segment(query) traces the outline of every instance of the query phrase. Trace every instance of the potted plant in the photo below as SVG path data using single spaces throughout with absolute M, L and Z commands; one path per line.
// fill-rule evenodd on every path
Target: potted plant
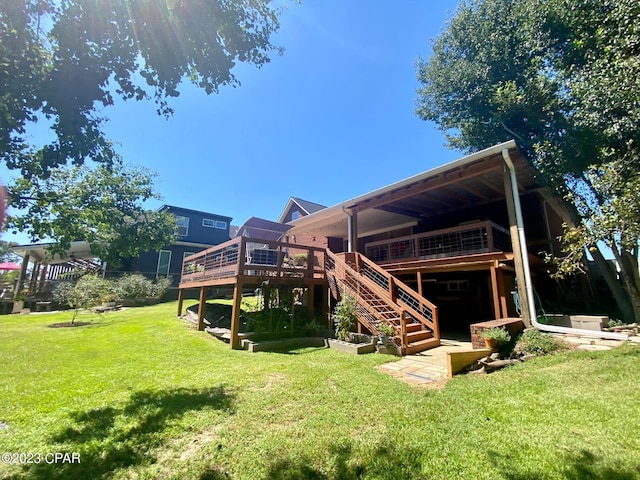
M 491 328 L 486 330 L 481 333 L 481 337 L 485 340 L 486 347 L 494 350 L 507 343 L 511 340 L 510 334 L 503 328 L 499 328 Z
M 395 330 L 389 325 L 385 323 L 382 323 L 378 328 L 379 331 L 381 335 L 380 338 L 380 343 L 382 344 L 386 344 L 389 342 L 389 338 L 394 336 L 395 334 Z
M 291 259 L 292 260 L 294 265 L 297 266 L 302 266 L 306 263 L 307 259 L 307 254 L 305 253 L 300 253 L 292 256 Z
M 345 295 L 341 301 L 335 307 L 333 316 L 333 320 L 336 327 L 335 332 L 337 339 L 344 341 L 348 341 L 351 328 L 357 323 L 357 305 L 355 299 L 347 295 Z

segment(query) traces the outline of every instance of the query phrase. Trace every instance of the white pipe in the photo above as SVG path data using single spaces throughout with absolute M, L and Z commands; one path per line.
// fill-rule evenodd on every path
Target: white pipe
M 542 324 L 537 321 L 537 316 L 530 269 L 528 258 L 528 251 L 525 238 L 521 206 L 518 192 L 514 165 L 510 157 L 508 149 L 504 148 L 502 151 L 503 158 L 509 170 L 511 187 L 516 215 L 516 223 L 521 246 L 521 253 L 525 279 L 525 289 L 528 301 L 531 324 L 540 330 L 556 333 L 567 334 L 616 340 L 628 340 L 628 335 L 620 333 L 598 331 L 555 326 Z

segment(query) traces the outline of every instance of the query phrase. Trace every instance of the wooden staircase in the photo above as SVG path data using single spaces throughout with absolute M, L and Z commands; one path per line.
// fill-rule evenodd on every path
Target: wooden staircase
M 437 307 L 405 284 L 365 257 L 357 253 L 334 254 L 327 250 L 325 269 L 333 297 L 338 298 L 347 294 L 356 300 L 358 317 L 359 322 L 374 335 L 380 335 L 379 326 L 384 323 L 391 326 L 400 342 L 403 354 L 414 354 L 440 345 L 440 341 L 437 316 Z

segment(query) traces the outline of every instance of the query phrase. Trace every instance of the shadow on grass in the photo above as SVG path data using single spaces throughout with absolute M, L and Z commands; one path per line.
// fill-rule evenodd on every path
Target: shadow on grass
M 630 480 L 639 479 L 638 470 L 640 466 L 629 468 L 618 466 L 603 465 L 600 459 L 588 450 L 582 449 L 579 454 L 567 454 L 563 460 L 562 475 L 566 480 L 598 480 L 602 479 L 613 480 Z M 501 472 L 501 478 L 508 480 L 543 480 L 547 478 L 556 478 L 557 472 L 533 471 L 529 469 L 525 470 L 504 453 L 490 452 L 489 456 L 492 462 Z
M 116 470 L 136 465 L 151 464 L 155 461 L 153 453 L 155 448 L 161 446 L 167 441 L 168 437 L 164 430 L 186 413 L 193 410 L 212 409 L 233 414 L 235 395 L 227 392 L 223 386 L 205 389 L 177 389 L 159 392 L 143 391 L 134 393 L 126 404 L 120 408 L 107 407 L 88 411 L 75 412 L 71 416 L 74 425 L 64 428 L 52 437 L 52 450 L 72 454 L 79 453 L 80 463 L 56 463 L 48 464 L 44 462 L 25 466 L 23 472 L 27 478 L 40 479 L 99 479 L 112 477 Z M 16 476 L 11 478 L 25 478 Z
M 305 457 L 293 459 L 284 458 L 276 460 L 270 467 L 264 480 L 284 480 L 305 479 L 318 480 L 327 479 L 354 480 L 364 478 L 387 479 L 391 480 L 424 478 L 421 460 L 424 451 L 406 446 L 401 448 L 388 442 L 381 443 L 363 452 L 355 451 L 352 445 L 347 442 L 341 442 L 331 446 L 329 450 L 331 457 L 328 466 L 314 468 L 312 459 Z

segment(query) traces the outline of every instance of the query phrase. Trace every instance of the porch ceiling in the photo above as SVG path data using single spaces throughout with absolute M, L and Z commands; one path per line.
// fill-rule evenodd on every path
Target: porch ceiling
M 414 225 L 421 219 L 468 207 L 494 202 L 505 198 L 504 187 L 502 150 L 507 149 L 515 166 L 518 185 L 521 193 L 537 190 L 540 186 L 536 179 L 536 170 L 523 158 L 514 141 L 496 146 L 361 196 L 315 213 L 290 223 L 292 227 L 288 234 L 307 233 L 335 237 L 347 238 L 348 211 L 358 212 L 358 231 L 360 237 L 402 226 Z

